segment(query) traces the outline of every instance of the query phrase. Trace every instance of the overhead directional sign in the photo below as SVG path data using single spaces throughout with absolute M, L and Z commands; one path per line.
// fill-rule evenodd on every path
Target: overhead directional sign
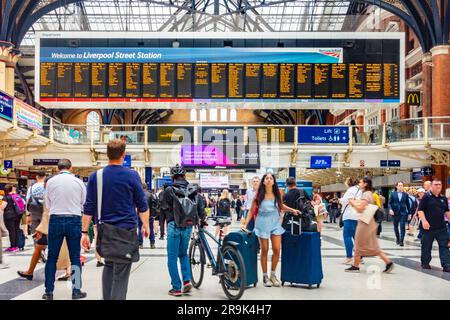
M 5 120 L 12 121 L 13 119 L 13 115 L 14 99 L 8 95 L 3 92 L 0 91 L 0 118 L 7 119 Z
M 380 160 L 380 167 L 400 167 L 401 165 L 401 161 L 399 160 Z
M 311 156 L 310 164 L 310 168 L 313 169 L 322 169 L 331 168 L 332 161 L 332 157 L 330 156 Z
M 298 143 L 301 144 L 349 144 L 349 131 L 348 127 L 344 126 L 302 126 L 298 128 Z

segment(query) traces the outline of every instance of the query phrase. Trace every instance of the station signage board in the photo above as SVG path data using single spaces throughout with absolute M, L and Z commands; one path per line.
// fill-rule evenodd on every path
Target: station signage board
M 301 144 L 349 144 L 349 128 L 345 126 L 300 126 L 298 129 L 298 143 Z
M 411 175 L 412 175 L 412 179 L 411 180 L 415 182 L 420 181 L 422 181 L 422 178 L 423 176 L 421 171 L 413 171 Z
M 435 172 L 433 168 L 431 167 L 422 167 L 421 170 L 422 175 L 425 176 L 433 176 Z
M 229 181 L 228 176 L 214 176 L 210 174 L 201 174 L 200 177 L 200 184 L 201 188 L 208 188 L 206 189 L 213 188 L 229 188 Z
M 231 144 L 235 143 L 240 144 L 244 143 L 244 127 L 200 127 L 200 133 L 202 138 L 201 141 L 208 143 L 212 142 L 217 143 L 222 143 Z
M 3 163 L 3 167 L 6 169 L 13 169 L 13 161 L 11 160 L 4 160 Z
M 313 169 L 324 169 L 331 168 L 332 164 L 332 157 L 330 156 L 311 156 L 310 163 L 310 168 Z
M 148 132 L 149 138 L 148 136 L 148 141 L 152 143 L 156 142 L 173 143 L 185 143 L 190 144 L 193 142 L 194 134 L 194 127 L 190 127 L 188 126 L 184 127 L 168 126 L 162 127 L 150 127 Z
M 32 129 L 38 130 L 39 131 L 43 131 L 43 116 L 42 112 L 20 100 L 16 98 L 14 100 L 14 107 L 17 119 L 18 122 L 23 124 L 27 126 Z
M 172 185 L 172 180 L 171 176 L 164 176 L 164 177 L 156 179 L 156 190 L 157 190 L 164 187 L 165 183 L 166 184 L 170 186 Z
M 399 160 L 380 160 L 380 167 L 400 167 L 401 165 L 401 161 Z
M 13 119 L 14 98 L 1 91 L 0 92 L 0 118 L 10 121 L 14 120 Z
M 57 166 L 60 159 L 33 159 L 33 166 Z

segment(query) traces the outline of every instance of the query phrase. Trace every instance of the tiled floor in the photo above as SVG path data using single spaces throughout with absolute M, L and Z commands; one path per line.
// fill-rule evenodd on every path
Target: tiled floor
M 441 271 L 437 248 L 433 249 L 432 270 L 423 271 L 420 267 L 420 245 L 409 236 L 405 247 L 401 248 L 395 244 L 393 231 L 389 223 L 385 223 L 380 245 L 396 264 L 396 270 L 391 274 L 382 274 L 383 262 L 377 258 L 366 258 L 360 274 L 350 274 L 344 272 L 345 267 L 342 263 L 345 252 L 343 247 L 342 232 L 334 225 L 327 225 L 323 234 L 322 253 L 324 278 L 320 288 L 308 290 L 304 287 L 265 288 L 260 281 L 257 287 L 246 290 L 243 299 L 310 299 L 315 300 L 338 299 L 386 299 L 390 300 L 429 299 L 450 299 L 450 274 Z M 157 241 L 157 249 L 151 250 L 147 245 L 141 252 L 141 260 L 133 265 L 129 284 L 128 299 L 144 300 L 149 299 L 226 299 L 217 277 L 211 276 L 211 269 L 206 269 L 205 278 L 201 288 L 182 298 L 174 298 L 167 295 L 170 285 L 166 262 L 165 241 Z M 44 291 L 43 284 L 44 276 L 42 263 L 38 265 L 33 282 L 18 278 L 16 271 L 26 269 L 32 253 L 32 245 L 30 241 L 25 251 L 15 255 L 5 255 L 6 262 L 10 265 L 10 269 L 0 270 L 0 299 L 39 299 Z M 88 261 L 83 271 L 83 288 L 88 294 L 88 299 L 101 299 L 101 268 L 97 268 L 93 254 L 87 254 Z M 65 282 L 57 282 L 55 292 L 55 299 L 70 299 L 70 290 Z M 238 229 L 238 224 L 231 229 Z

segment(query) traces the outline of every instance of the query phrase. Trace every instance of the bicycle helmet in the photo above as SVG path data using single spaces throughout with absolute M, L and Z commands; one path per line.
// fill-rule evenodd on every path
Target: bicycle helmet
M 185 168 L 181 166 L 178 164 L 176 164 L 176 166 L 171 168 L 171 175 L 185 175 L 186 173 L 186 172 Z

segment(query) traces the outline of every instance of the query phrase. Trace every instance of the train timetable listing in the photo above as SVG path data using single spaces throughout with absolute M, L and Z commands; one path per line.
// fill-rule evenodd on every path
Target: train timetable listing
M 178 63 L 177 66 L 177 97 L 180 98 L 192 98 L 192 64 L 188 63 Z
M 278 97 L 278 65 L 273 63 L 269 64 L 262 64 L 262 98 L 273 99 Z
M 124 96 L 124 64 L 122 63 L 109 63 L 108 70 L 108 96 L 111 98 L 120 98 Z
M 136 98 L 140 97 L 141 85 L 141 64 L 137 63 L 126 63 L 125 82 L 125 96 L 131 98 Z
M 398 64 L 386 63 L 383 66 L 383 94 L 384 98 L 390 99 L 391 98 L 398 98 L 399 96 L 399 75 Z
M 240 63 L 230 63 L 228 66 L 228 98 L 244 98 L 244 64 Z
M 160 98 L 174 98 L 175 96 L 175 64 L 173 63 L 161 63 L 159 72 L 160 76 L 159 81 L 160 94 Z
M 142 63 L 142 98 L 157 98 L 158 94 L 158 63 Z
M 57 97 L 63 98 L 67 98 L 72 96 L 72 82 L 73 64 L 71 63 L 58 63 L 57 66 Z
M 250 63 L 245 65 L 245 98 L 253 99 L 257 99 L 261 97 L 261 64 L 255 63 Z
M 313 65 L 311 64 L 297 64 L 297 97 L 303 99 L 309 99 L 313 97 L 312 91 L 313 79 Z
M 91 97 L 94 98 L 104 98 L 108 95 L 106 93 L 107 87 L 107 82 L 106 84 L 107 76 L 107 64 L 105 63 L 92 63 L 91 66 Z
M 195 97 L 198 98 L 209 98 L 209 85 L 210 81 L 209 72 L 209 64 L 207 63 L 196 63 L 195 65 L 194 78 L 194 87 Z
M 286 98 L 290 99 L 295 98 L 295 64 L 289 63 L 283 63 L 279 65 L 279 98 Z
M 330 65 L 328 64 L 315 64 L 314 69 L 314 97 L 317 99 L 325 99 L 329 98 L 329 75 Z
M 73 96 L 76 98 L 86 98 L 90 97 L 90 63 L 74 63 L 73 70 Z
M 331 89 L 332 87 L 331 98 L 334 99 L 340 99 L 347 98 L 347 64 L 331 64 Z
M 351 99 L 362 99 L 364 96 L 364 64 L 358 64 L 348 64 L 348 97 Z
M 366 99 L 382 99 L 383 97 L 382 77 L 383 73 L 382 64 L 366 64 Z
M 56 96 L 56 63 L 50 62 L 40 63 L 40 97 L 52 98 Z
M 222 99 L 227 97 L 227 63 L 212 63 L 210 69 L 211 67 L 211 98 Z

